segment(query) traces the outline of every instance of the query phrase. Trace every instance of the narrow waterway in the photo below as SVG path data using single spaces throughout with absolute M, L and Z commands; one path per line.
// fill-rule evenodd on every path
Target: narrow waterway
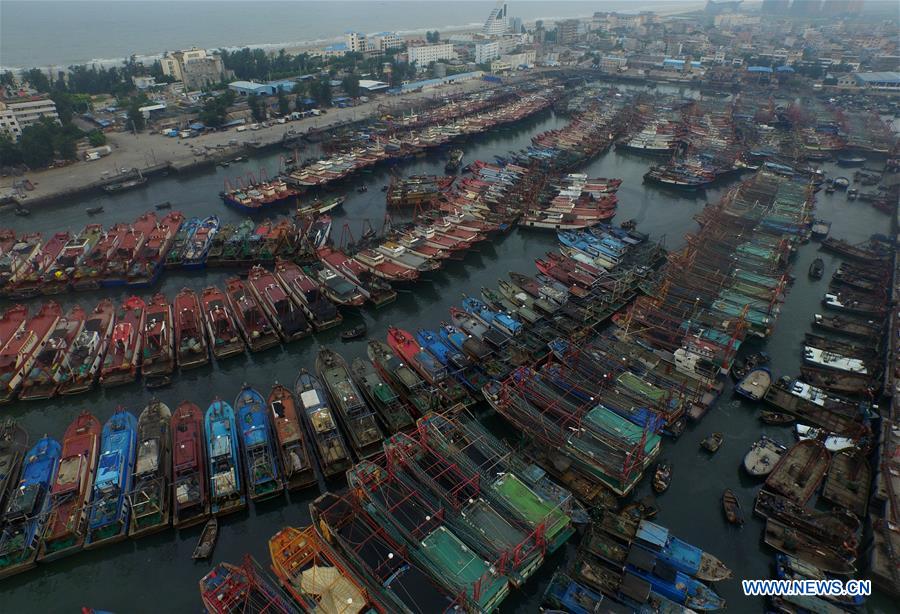
M 673 487 L 659 498 L 659 521 L 679 536 L 720 556 L 739 578 L 769 578 L 773 553 L 760 542 L 763 524 L 749 513 L 759 483 L 749 479 L 739 467 L 750 444 L 764 431 L 786 442 L 793 440 L 789 429 L 761 425 L 751 404 L 734 399 L 728 391 L 699 425 L 691 425 L 678 442 L 666 441 L 662 455 L 674 463 Z M 190 560 L 200 527 L 178 533 L 172 530 L 136 541 L 126 541 L 97 551 L 80 553 L 0 583 L 0 612 L 70 612 L 83 605 L 120 612 L 199 611 L 197 583 L 211 565 Z M 447 319 L 449 306 L 458 304 L 462 294 L 477 295 L 482 286 L 493 286 L 510 271 L 534 272 L 534 259 L 557 246 L 554 233 L 518 230 L 448 266 L 383 309 L 362 311 L 372 338 L 384 339 L 387 327 L 393 324 L 411 330 Z M 104 212 L 89 219 L 100 223 L 129 222 L 158 202 L 169 201 L 187 215 L 218 214 L 224 222 L 240 220 L 240 214 L 224 206 L 217 196 L 226 178 L 266 167 L 271 175 L 278 169 L 280 150 L 243 163 L 192 175 L 156 178 L 144 189 L 112 196 L 102 195 L 76 199 L 42 208 L 26 219 L 0 212 L 0 225 L 24 231 L 80 230 L 88 220 L 85 208 L 103 204 Z M 337 347 L 348 359 L 365 353 L 365 340 L 343 344 L 333 329 L 293 344 L 177 375 L 172 385 L 155 393 L 172 408 L 186 398 L 205 408 L 215 396 L 231 401 L 244 381 L 266 394 L 275 381 L 292 384 L 300 367 L 312 368 L 319 345 Z M 726 185 L 691 199 L 641 183 L 650 160 L 609 151 L 583 169 L 591 176 L 622 177 L 617 221 L 636 218 L 639 229 L 665 241 L 670 250 L 682 246 L 685 234 L 697 229 L 693 217 L 706 203 L 717 201 Z M 222 520 L 214 560 L 238 561 L 247 552 L 268 567 L 267 540 L 282 526 L 308 524 L 308 503 L 319 494 L 311 490 L 261 505 Z M 818 251 L 816 242 L 802 246 L 795 263 L 796 282 L 790 290 L 773 336 L 766 344 L 776 375 L 797 373 L 800 362 L 800 343 L 838 260 L 825 254 L 826 278 L 815 283 L 806 277 L 807 267 Z M 59 400 L 14 404 L 3 411 L 23 423 L 33 440 L 46 433 L 59 439 L 76 413 L 87 408 L 103 422 L 121 405 L 138 414 L 153 394 L 137 384 Z M 357 236 L 364 218 L 379 229 L 385 213 L 382 186 L 390 180 L 387 166 L 343 182 L 337 191 L 348 193 L 342 210 L 334 212 L 336 241 L 345 222 Z M 855 242 L 888 229 L 888 218 L 866 203 L 845 201 L 843 193 L 819 194 L 818 216 L 834 221 L 832 234 Z M 525 146 L 536 132 L 563 126 L 567 119 L 545 112 L 526 121 L 473 138 L 464 144 L 466 164 L 477 158 L 487 160 Z M 534 611 L 553 569 L 573 554 L 575 544 L 548 560 L 542 572 L 505 602 L 504 612 Z M 171 298 L 183 286 L 199 289 L 212 284 L 222 285 L 230 271 L 212 269 L 193 273 L 165 271 L 159 290 Z M 725 524 L 719 499 L 726 486 L 737 491 L 749 520 L 740 530 Z M 728 601 L 731 612 L 760 611 L 762 604 L 742 597 L 738 580 L 729 580 L 714 587 Z M 443 173 L 444 158 L 436 154 L 392 167 L 403 174 Z M 77 301 L 88 309 L 105 295 L 121 301 L 126 291 L 106 289 L 58 297 L 65 308 Z M 723 431 L 727 441 L 714 457 L 700 450 L 699 441 L 712 431 Z M 871 601 L 869 611 L 889 611 L 888 602 Z M 652 490 L 645 479 L 635 495 L 641 498 Z M 355 189 L 363 184 L 369 189 L 362 194 Z M 356 323 L 348 317 L 345 327 Z

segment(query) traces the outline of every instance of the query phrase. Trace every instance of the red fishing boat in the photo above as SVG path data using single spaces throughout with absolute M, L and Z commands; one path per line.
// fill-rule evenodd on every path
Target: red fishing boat
M 243 353 L 245 345 L 234 315 L 224 293 L 216 287 L 208 287 L 203 290 L 200 298 L 205 325 L 212 345 L 212 352 L 216 359 L 222 359 Z
M 575 285 L 587 289 L 591 289 L 596 282 L 596 278 L 586 273 L 577 270 L 573 267 L 570 268 L 559 263 L 538 258 L 534 261 L 539 271 L 569 286 Z
M 390 348 L 410 366 L 414 369 L 428 382 L 432 384 L 437 384 L 447 378 L 447 369 L 430 354 L 424 350 L 409 332 L 395 327 L 388 327 L 387 342 Z
M 54 396 L 65 373 L 66 366 L 65 362 L 84 326 L 86 315 L 83 309 L 76 304 L 66 315 L 58 319 L 54 328 L 41 349 L 36 355 L 32 365 L 24 379 L 19 397 L 23 400 L 44 399 Z
M 312 278 L 305 274 L 299 266 L 288 260 L 277 260 L 274 274 L 276 278 L 294 300 L 304 311 L 316 330 L 320 331 L 341 324 L 343 318 L 335 305 L 324 296 L 318 285 Z
M 557 252 L 547 252 L 546 254 L 548 261 L 568 271 L 577 271 L 597 278 L 605 275 L 605 270 L 587 263 L 581 262 Z
M 178 211 L 172 211 L 149 232 L 146 239 L 129 267 L 126 281 L 129 286 L 140 287 L 154 285 L 163 267 L 164 260 L 174 241 L 176 235 L 184 220 L 184 215 Z
M 165 383 L 174 370 L 176 362 L 174 347 L 174 338 L 172 308 L 165 295 L 158 293 L 152 297 L 151 302 L 147 305 L 142 345 L 142 372 L 148 386 Z
M 414 228 L 415 235 L 424 239 L 427 245 L 440 249 L 448 253 L 451 259 L 460 260 L 464 258 L 465 254 L 471 247 L 471 243 L 456 238 L 443 235 L 436 232 L 433 226 L 425 226 L 419 225 Z
M 368 273 L 366 269 L 359 263 L 349 258 L 342 252 L 329 247 L 324 247 L 317 250 L 317 256 L 326 269 L 320 275 L 320 281 L 323 291 L 332 300 L 340 305 L 358 307 L 363 305 L 366 300 L 366 293 L 363 292 L 360 279 L 360 275 Z
M 251 268 L 247 280 L 247 284 L 282 339 L 287 342 L 293 341 L 307 336 L 312 333 L 312 328 L 301 308 L 290 297 L 271 272 L 258 265 Z
M 16 281 L 6 287 L 6 295 L 11 298 L 20 298 L 33 297 L 40 294 L 45 275 L 55 263 L 59 255 L 71 237 L 70 232 L 56 232 L 44 246 L 36 257 L 32 259 L 28 265 L 29 268 L 21 273 Z
M 112 227 L 101 236 L 95 246 L 83 259 L 80 265 L 76 267 L 72 277 L 72 286 L 76 289 L 98 289 L 109 258 L 114 252 L 119 242 L 128 233 L 128 226 L 124 224 L 117 224 Z
M 32 264 L 34 260 L 40 254 L 42 243 L 42 235 L 38 233 L 29 233 L 24 235 L 8 249 L 4 253 L 0 259 L 0 286 L 4 293 L 14 288 L 19 281 L 32 270 Z
M 15 232 L 11 229 L 3 228 L 0 231 L 0 255 L 7 253 L 17 240 Z
M 87 515 L 100 442 L 101 424 L 93 415 L 85 411 L 78 415 L 66 430 L 62 443 L 62 453 L 54 482 L 50 491 L 51 509 L 37 559 L 44 562 L 57 559 L 80 550 L 85 540 Z
M 141 351 L 146 312 L 146 304 L 140 298 L 132 296 L 125 301 L 116 320 L 101 372 L 100 382 L 102 386 L 112 386 L 124 384 L 135 380 L 141 361 Z
M 183 400 L 172 415 L 171 423 L 173 463 L 173 527 L 184 528 L 198 524 L 206 520 L 210 512 L 210 507 L 207 486 L 205 451 L 205 441 L 203 423 L 204 415 L 202 410 L 193 403 Z
M 201 366 L 209 363 L 209 350 L 199 301 L 196 292 L 185 287 L 179 292 L 174 301 L 175 343 L 178 363 L 182 369 L 187 369 Z
M 19 304 L 6 308 L 0 318 L 0 350 L 4 347 L 10 339 L 16 335 L 24 326 L 27 316 L 28 310 L 24 305 Z
M 102 299 L 87 318 L 81 332 L 75 340 L 64 360 L 62 367 L 57 373 L 59 384 L 58 393 L 62 395 L 76 394 L 89 390 L 94 384 L 99 374 L 115 323 L 115 306 L 110 299 Z
M 402 266 L 388 259 L 382 254 L 371 249 L 365 249 L 356 253 L 353 259 L 364 267 L 363 268 L 379 278 L 392 282 L 411 282 L 416 280 L 419 276 L 418 270 Z
M 129 228 L 127 232 L 121 237 L 114 251 L 108 258 L 101 283 L 105 285 L 118 285 L 126 282 L 127 276 L 133 264 L 139 256 L 142 248 L 151 233 L 157 226 L 157 216 L 151 212 L 142 214 Z
M 36 315 L 29 319 L 26 325 L 17 332 L 13 336 L 0 352 L 0 403 L 12 401 L 27 376 L 37 355 L 41 350 L 60 317 L 62 312 L 60 306 L 55 302 L 51 301 L 44 304 Z
M 226 294 L 229 304 L 248 347 L 252 352 L 261 351 L 279 344 L 278 334 L 269 321 L 262 307 L 252 293 L 248 292 L 243 282 L 237 276 L 226 280 Z
M 103 227 L 99 224 L 89 224 L 76 236 L 71 238 L 63 247 L 55 262 L 51 265 L 43 276 L 41 288 L 42 293 L 46 295 L 58 294 L 67 291 L 70 283 L 74 280 L 76 270 L 95 247 L 103 235 Z

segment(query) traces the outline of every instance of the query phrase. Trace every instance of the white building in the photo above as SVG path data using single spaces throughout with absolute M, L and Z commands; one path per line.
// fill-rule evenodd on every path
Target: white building
M 479 64 L 488 62 L 495 59 L 499 58 L 500 52 L 499 44 L 496 40 L 490 42 L 476 43 L 474 59 L 475 63 Z
M 509 27 L 507 12 L 507 4 L 501 0 L 489 15 L 482 29 L 483 34 L 490 36 L 506 33 Z
M 55 103 L 51 99 L 44 97 L 32 97 L 28 98 L 9 100 L 4 102 L 0 101 L 0 131 L 9 135 L 13 140 L 17 140 L 25 128 L 38 122 L 41 118 L 47 117 L 58 123 L 58 116 Z
M 403 41 L 395 32 L 380 32 L 371 37 L 372 46 L 378 51 L 383 52 L 389 49 L 401 48 L 403 45 Z
M 163 74 L 171 77 L 177 81 L 183 82 L 188 88 L 195 89 L 221 81 L 226 75 L 223 62 L 220 55 L 216 53 L 208 54 L 205 49 L 191 48 L 193 49 L 171 52 L 167 52 L 160 61 Z
M 530 67 L 534 66 L 536 59 L 536 51 L 532 50 L 527 50 L 521 53 L 502 55 L 499 60 L 506 63 L 513 69 L 517 69 L 523 66 Z
M 452 44 L 448 43 L 413 47 L 407 49 L 409 63 L 421 67 L 436 61 L 457 59 Z
M 345 33 L 346 39 L 347 51 L 354 52 L 364 53 L 368 47 L 368 42 L 365 34 L 357 32 L 349 31 Z

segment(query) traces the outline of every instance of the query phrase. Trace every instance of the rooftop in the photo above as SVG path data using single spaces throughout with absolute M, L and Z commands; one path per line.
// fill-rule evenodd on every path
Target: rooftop
M 858 73 L 855 75 L 858 80 L 865 82 L 900 82 L 900 72 L 890 71 L 885 71 L 883 72 L 870 72 Z

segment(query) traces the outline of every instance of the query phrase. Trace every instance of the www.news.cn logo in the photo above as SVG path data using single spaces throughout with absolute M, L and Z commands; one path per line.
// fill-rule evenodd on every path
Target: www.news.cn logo
M 849 580 L 845 581 L 836 580 L 742 580 L 742 588 L 745 596 L 824 596 L 828 597 L 849 596 L 871 596 L 871 580 Z

